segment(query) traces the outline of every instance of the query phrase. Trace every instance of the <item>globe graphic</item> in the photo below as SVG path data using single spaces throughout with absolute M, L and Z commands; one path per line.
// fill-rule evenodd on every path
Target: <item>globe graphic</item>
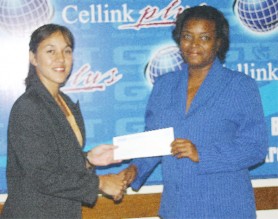
M 240 20 L 243 24 L 245 26 L 249 29 L 255 32 L 268 32 L 275 29 L 278 25 L 278 1 L 276 0 L 238 0 L 236 3 L 237 11 Z
M 33 30 L 49 21 L 53 13 L 53 10 L 50 4 L 49 0 L 0 0 L 0 27 L 13 35 L 18 35 L 20 36 L 31 33 Z
M 162 75 L 181 69 L 184 62 L 180 51 L 178 47 L 176 46 L 168 46 L 168 47 L 160 49 L 159 51 L 155 53 L 153 57 L 150 60 L 146 68 L 146 69 L 145 73 L 147 78 L 152 84 L 154 83 L 156 78 Z

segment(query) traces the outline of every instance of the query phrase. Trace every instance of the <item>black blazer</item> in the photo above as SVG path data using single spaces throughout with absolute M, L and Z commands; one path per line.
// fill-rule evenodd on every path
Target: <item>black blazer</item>
M 2 218 L 81 218 L 81 203 L 93 204 L 97 197 L 99 180 L 95 173 L 86 169 L 85 164 L 85 157 L 72 129 L 65 116 L 53 98 L 37 77 L 20 98 L 15 102 L 12 108 L 9 121 L 8 136 L 8 150 L 7 173 L 8 197 L 4 206 L 2 214 Z M 80 128 L 84 141 L 85 139 L 85 131 L 83 119 L 78 104 L 74 104 L 66 94 L 61 93 L 62 96 L 74 115 L 77 123 Z

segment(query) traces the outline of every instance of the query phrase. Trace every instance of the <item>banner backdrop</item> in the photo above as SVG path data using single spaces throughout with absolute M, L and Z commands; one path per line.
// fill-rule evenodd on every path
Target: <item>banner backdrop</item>
M 0 193 L 5 194 L 7 190 L 5 174 L 7 149 L 7 129 L 9 113 L 12 105 L 18 96 L 24 92 L 24 82 L 28 69 L 28 45 L 31 32 L 39 26 L 46 23 L 56 23 L 67 26 L 74 34 L 76 41 L 76 47 L 74 53 L 74 64 L 72 74 L 63 90 L 75 101 L 79 100 L 85 121 L 87 137 L 85 151 L 102 143 L 112 143 L 112 137 L 144 131 L 144 110 L 155 78 L 179 68 L 182 61 L 179 51 L 172 39 L 171 35 L 176 17 L 184 8 L 204 4 L 214 6 L 223 12 L 230 23 L 231 43 L 225 65 L 229 68 L 240 71 L 244 74 L 249 75 L 257 81 L 261 95 L 268 129 L 269 141 L 269 151 L 264 164 L 250 170 L 252 178 L 269 178 L 278 177 L 278 164 L 277 160 L 278 148 L 278 62 L 277 58 L 278 44 L 278 0 L 229 0 L 225 1 L 211 0 L 152 0 L 64 0 L 0 0 L 0 38 L 1 42 L 0 57 L 0 182 Z M 124 164 L 98 169 L 99 174 L 119 171 L 129 165 L 127 160 Z M 162 184 L 159 165 L 145 184 Z

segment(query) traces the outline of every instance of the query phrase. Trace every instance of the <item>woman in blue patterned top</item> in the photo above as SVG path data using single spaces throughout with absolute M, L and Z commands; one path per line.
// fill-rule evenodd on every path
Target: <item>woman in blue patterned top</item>
M 256 218 L 256 211 L 253 191 L 249 173 L 249 168 L 264 161 L 267 151 L 267 133 L 259 91 L 256 82 L 245 74 L 224 68 L 222 64 L 229 47 L 229 24 L 221 12 L 210 6 L 196 6 L 185 10 L 178 16 L 173 36 L 179 47 L 185 62 L 181 70 L 164 75 L 156 79 L 152 92 L 149 99 L 145 114 L 146 130 L 151 130 L 169 127 L 174 127 L 175 139 L 171 145 L 172 156 L 167 156 L 151 158 L 134 159 L 128 168 L 123 171 L 132 188 L 138 190 L 157 165 L 161 162 L 163 181 L 163 191 L 159 215 L 163 218 L 175 219 L 180 218 L 199 218 L 239 219 Z

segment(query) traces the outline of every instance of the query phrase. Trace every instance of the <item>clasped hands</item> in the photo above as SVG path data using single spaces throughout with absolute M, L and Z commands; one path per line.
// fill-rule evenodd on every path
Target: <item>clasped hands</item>
M 118 201 L 122 199 L 125 192 L 127 188 L 132 182 L 135 178 L 137 174 L 137 170 L 134 165 L 130 165 L 129 167 L 123 170 L 117 174 L 110 174 L 99 176 L 99 189 L 104 193 L 111 196 L 115 200 L 113 201 Z M 114 154 L 114 149 L 118 147 L 111 145 L 101 145 L 94 148 L 87 153 L 87 158 L 88 162 L 92 165 L 99 166 L 105 166 L 122 162 L 121 160 L 113 160 Z M 182 158 L 188 158 L 195 162 L 199 162 L 199 157 L 197 149 L 195 145 L 189 140 L 185 139 L 177 138 L 171 144 L 171 154 L 179 159 Z
M 118 201 L 122 199 L 124 194 L 125 193 L 127 188 L 134 179 L 136 175 L 136 173 L 133 168 L 128 168 L 124 170 L 117 174 L 111 174 L 103 175 L 99 176 L 99 190 L 105 194 L 110 196 L 112 197 L 114 201 Z M 100 145 L 94 148 L 87 153 L 87 159 L 88 163 L 87 165 L 88 167 L 92 165 L 97 166 L 105 166 L 122 162 L 121 160 L 115 160 L 113 159 L 114 155 L 114 149 L 117 148 L 116 146 L 103 144 L 105 145 Z

